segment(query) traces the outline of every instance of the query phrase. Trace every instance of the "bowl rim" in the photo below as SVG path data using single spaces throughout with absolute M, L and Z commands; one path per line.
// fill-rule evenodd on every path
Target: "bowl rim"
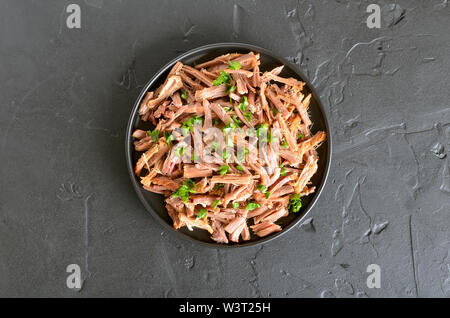
M 251 44 L 235 42 L 221 42 L 201 46 L 188 51 L 179 55 L 167 63 L 154 74 L 141 90 L 131 111 L 126 129 L 125 144 L 125 151 L 128 170 L 130 178 L 136 193 L 146 209 L 164 228 L 171 232 L 177 233 L 178 237 L 186 239 L 192 243 L 196 243 L 204 247 L 222 249 L 254 247 L 275 240 L 303 222 L 310 213 L 318 200 L 326 184 L 330 170 L 332 157 L 332 135 L 326 112 L 320 99 L 314 87 L 297 65 L 278 55 L 267 49 L 257 46 Z M 205 50 L 213 49 L 215 48 L 229 48 L 230 50 L 237 49 L 246 49 L 260 53 L 263 53 L 276 59 L 288 66 L 304 81 L 311 92 L 322 115 L 328 137 L 327 140 L 327 155 L 323 177 L 314 195 L 307 208 L 302 215 L 280 231 L 267 237 L 263 237 L 255 241 L 232 244 L 221 244 L 213 242 L 207 242 L 196 239 L 182 232 L 175 229 L 159 216 L 157 212 L 148 204 L 141 191 L 142 189 L 136 179 L 134 171 L 132 152 L 130 145 L 132 138 L 132 131 L 139 106 L 145 94 L 154 83 L 168 70 L 178 61 Z

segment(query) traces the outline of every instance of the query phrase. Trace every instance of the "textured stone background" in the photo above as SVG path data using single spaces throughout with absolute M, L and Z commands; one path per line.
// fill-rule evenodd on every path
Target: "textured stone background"
M 1 140 L 0 163 L 0 296 L 56 296 L 71 297 L 104 296 L 198 297 L 207 296 L 345 297 L 450 296 L 450 143 L 449 75 L 450 71 L 450 8 L 445 1 L 361 1 L 122 1 L 118 0 L 26 1 L 0 1 L 0 116 Z M 319 201 L 311 213 L 312 221 L 261 247 L 225 251 L 202 248 L 180 240 L 160 227 L 144 209 L 132 189 L 125 165 L 124 132 L 130 110 L 141 88 L 159 67 L 179 54 L 197 46 L 222 41 L 246 42 L 265 47 L 293 60 L 311 79 L 321 95 L 333 129 L 334 157 L 329 180 Z M 84 282 L 81 291 L 66 288 L 66 266 L 73 262 L 81 265 Z M 67 3 L 80 3 L 82 14 L 82 30 L 70 30 L 65 25 Z M 378 3 L 382 7 L 383 25 L 382 29 L 368 29 L 365 23 L 368 3 Z M 366 266 L 372 263 L 380 264 L 382 272 L 382 289 L 368 289 L 366 285 Z

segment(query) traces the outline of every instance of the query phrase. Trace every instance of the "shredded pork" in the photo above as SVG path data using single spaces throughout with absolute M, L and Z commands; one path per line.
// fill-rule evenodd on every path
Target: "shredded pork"
M 140 179 L 144 189 L 165 196 L 166 208 L 175 229 L 186 227 L 191 230 L 195 228 L 208 231 L 215 243 L 244 242 L 256 237 L 263 237 L 282 230 L 278 221 L 291 213 L 301 213 L 301 197 L 314 193 L 315 187 L 311 181 L 318 168 L 318 155 L 316 150 L 327 137 L 324 131 L 311 132 L 312 122 L 308 113 L 312 95 L 303 92 L 305 83 L 297 79 L 283 77 L 283 65 L 261 73 L 259 55 L 249 51 L 249 54 L 229 53 L 194 66 L 185 65 L 180 62 L 175 64 L 162 85 L 154 91 L 146 92 L 138 110 L 143 122 L 151 121 L 155 128 L 151 130 L 136 129 L 133 134 L 135 151 L 140 154 L 135 164 L 135 173 Z M 211 129 L 221 132 L 220 136 L 210 133 Z

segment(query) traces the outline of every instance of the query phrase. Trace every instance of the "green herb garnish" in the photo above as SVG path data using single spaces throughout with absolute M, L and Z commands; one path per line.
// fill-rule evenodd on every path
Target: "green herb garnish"
M 225 175 L 227 172 L 228 174 L 229 166 L 225 165 L 223 165 L 219 167 L 219 174 L 221 175 Z
M 280 167 L 281 168 L 280 173 L 281 176 L 286 176 L 287 172 L 287 170 L 284 166 L 284 164 L 281 164 Z
M 227 161 L 231 158 L 231 154 L 229 153 L 225 150 L 222 152 L 222 156 L 223 160 Z
M 199 159 L 200 159 L 200 157 L 194 153 L 193 153 L 191 157 L 191 161 L 194 162 Z
M 283 140 L 282 144 L 281 145 L 282 148 L 288 148 L 289 147 L 286 141 L 287 140 Z
M 230 84 L 232 80 L 232 79 L 231 75 L 222 70 L 220 73 L 220 75 L 214 80 L 213 81 L 213 85 L 218 86 L 225 83 L 226 84 Z
M 236 90 L 236 86 L 232 85 L 234 86 L 227 86 L 226 93 L 228 94 L 234 92 Z
M 252 202 L 250 202 L 250 204 L 249 202 L 245 208 L 245 210 L 246 210 L 250 211 L 260 207 L 260 204 Z
M 187 100 L 187 93 L 185 89 L 184 88 L 181 92 L 181 98 L 185 100 Z
M 154 131 L 149 130 L 148 129 L 147 134 L 152 137 L 152 138 L 155 143 L 158 139 L 159 134 L 159 130 L 152 130 Z
M 175 139 L 174 135 L 170 133 L 166 132 L 164 132 L 164 136 L 167 144 L 170 146 L 172 141 Z
M 230 131 L 235 129 L 236 128 L 237 128 L 235 123 L 233 122 L 231 122 L 227 124 L 222 128 L 223 132 L 228 133 Z
M 213 151 L 217 151 L 218 147 L 219 147 L 219 143 L 217 142 L 212 142 L 211 144 L 211 148 Z
M 180 147 L 176 149 L 175 150 L 175 155 L 181 158 L 183 156 L 184 152 L 184 147 Z
M 244 171 L 243 167 L 241 165 L 237 165 L 236 168 L 236 169 L 240 171 Z
M 289 211 L 295 213 L 299 212 L 302 206 L 302 204 L 300 194 L 293 194 L 290 199 L 288 207 Z
M 267 191 L 267 187 L 261 184 L 259 184 L 258 183 L 257 188 L 261 193 L 265 194 Z
M 240 205 L 241 204 L 237 202 L 233 202 L 232 205 L 233 209 L 238 209 Z
M 208 211 L 205 209 L 200 209 L 197 214 L 196 220 L 197 219 L 199 219 L 206 218 L 208 214 Z
M 228 60 L 229 68 L 229 69 L 234 70 L 241 69 L 242 66 L 239 61 L 233 61 L 235 62 L 229 61 Z
M 184 202 L 188 202 L 187 201 L 189 197 L 189 193 L 196 193 L 196 187 L 195 182 L 190 179 L 187 179 L 182 186 L 181 186 L 173 193 L 171 197 L 174 198 L 180 197 L 179 198 Z
M 231 116 L 233 120 L 238 127 L 241 127 L 242 123 L 242 122 L 236 115 L 232 115 L 234 116 Z
M 304 135 L 303 134 L 299 134 L 297 137 L 297 139 L 300 139 L 304 137 Z
M 267 124 L 261 124 L 257 126 L 256 133 L 257 137 L 260 137 L 261 134 L 267 134 L 268 129 L 269 129 Z
M 238 106 L 239 109 L 243 111 L 247 111 L 249 105 L 247 96 L 243 96 L 242 95 L 241 102 Z
M 202 125 L 203 121 L 203 117 L 202 117 L 195 115 L 194 116 L 183 122 L 181 127 L 183 135 L 187 135 L 189 131 L 193 131 L 194 126 L 198 125 Z
M 214 200 L 213 202 L 212 209 L 215 210 L 219 204 L 222 204 L 220 200 Z
M 249 152 L 248 148 L 244 148 L 244 150 L 237 153 L 237 158 L 239 162 L 241 162 L 245 160 L 245 157 Z

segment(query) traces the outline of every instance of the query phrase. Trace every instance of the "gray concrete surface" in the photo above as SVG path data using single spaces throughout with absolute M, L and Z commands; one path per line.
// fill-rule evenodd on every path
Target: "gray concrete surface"
M 0 296 L 42 296 L 85 297 L 93 296 L 200 297 L 254 296 L 291 297 L 450 297 L 450 291 L 450 143 L 449 75 L 450 71 L 450 8 L 445 1 L 359 1 L 127 1 L 123 0 L 19 1 L 0 1 L 0 126 L 1 130 L 0 175 Z M 125 164 L 124 131 L 132 105 L 141 88 L 159 67 L 180 53 L 204 44 L 223 41 L 246 42 L 265 47 L 293 60 L 310 78 L 320 93 L 333 129 L 334 157 L 329 180 L 319 201 L 311 213 L 312 223 L 294 229 L 281 238 L 262 247 L 226 251 L 202 248 L 183 241 L 163 229 L 144 209 L 131 187 Z M 80 291 L 66 288 L 66 265 L 80 264 L 84 281 Z M 378 3 L 382 8 L 382 29 L 368 29 L 365 23 L 368 3 Z M 67 29 L 65 6 L 77 2 L 81 8 L 81 29 Z M 368 289 L 366 267 L 373 263 L 381 267 L 381 289 Z

